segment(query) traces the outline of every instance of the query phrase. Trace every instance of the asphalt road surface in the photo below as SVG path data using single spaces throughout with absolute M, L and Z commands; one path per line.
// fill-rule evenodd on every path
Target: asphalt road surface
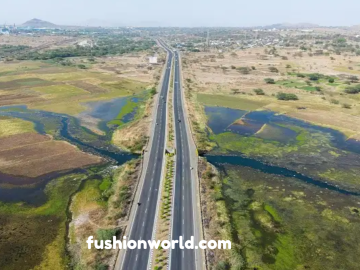
M 181 93 L 181 84 L 180 65 L 178 53 L 175 50 L 174 57 L 174 61 L 175 68 L 174 75 L 174 114 L 175 124 L 176 146 L 176 162 L 174 208 L 173 213 L 172 240 L 178 240 L 180 236 L 183 236 L 184 242 L 194 235 L 193 201 L 192 194 L 191 169 L 189 147 L 189 141 L 185 126 L 185 119 Z M 178 244 L 176 249 L 171 250 L 170 269 L 173 270 L 191 270 L 196 269 L 195 254 L 195 250 L 187 249 L 180 249 Z
M 149 161 L 143 186 L 141 191 L 140 200 L 141 205 L 137 208 L 134 220 L 130 233 L 130 237 L 126 240 L 146 240 L 144 241 L 152 240 L 152 236 L 154 225 L 158 200 L 159 186 L 161 178 L 165 147 L 166 131 L 166 103 L 170 79 L 171 65 L 173 57 L 173 53 L 168 50 L 168 58 L 161 91 L 160 93 L 159 106 L 157 110 L 156 123 L 157 123 L 154 130 L 153 139 Z M 150 250 L 148 249 L 139 249 L 127 249 L 125 255 L 123 263 L 121 265 L 121 270 L 145 270 L 148 266 Z

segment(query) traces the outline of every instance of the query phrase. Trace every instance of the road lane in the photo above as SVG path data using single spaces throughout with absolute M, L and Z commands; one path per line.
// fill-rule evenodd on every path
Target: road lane
M 172 52 L 168 50 L 168 58 L 162 86 L 160 94 L 158 109 L 156 117 L 156 125 L 154 131 L 153 139 L 149 161 L 139 201 L 142 205 L 134 207 L 137 207 L 135 217 L 130 232 L 130 237 L 126 240 L 147 240 L 151 240 L 153 232 L 159 193 L 159 187 L 161 180 L 163 161 L 165 149 L 166 131 L 166 111 L 166 103 L 169 85 L 173 54 Z M 144 270 L 148 268 L 150 249 L 128 249 L 125 253 L 123 262 L 119 265 L 122 270 Z
M 184 109 L 182 103 L 180 65 L 178 52 L 174 52 L 174 64 L 175 68 L 174 75 L 174 114 L 175 126 L 176 148 L 176 163 L 175 184 L 174 207 L 172 234 L 172 240 L 178 240 L 180 236 L 183 236 L 184 242 L 194 236 L 193 201 L 192 193 L 191 170 L 189 146 L 189 141 L 185 125 L 185 118 Z M 170 268 L 172 270 L 196 270 L 195 251 L 196 250 L 180 249 L 177 244 L 177 248 L 171 251 Z

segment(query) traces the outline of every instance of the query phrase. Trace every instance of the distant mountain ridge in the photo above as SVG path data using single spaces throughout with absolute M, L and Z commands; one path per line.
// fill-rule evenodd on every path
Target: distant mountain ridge
M 56 28 L 57 26 L 57 25 L 47 21 L 45 21 L 38 19 L 34 18 L 22 24 L 21 26 L 25 27 L 38 28 Z
M 299 28 L 316 28 L 321 26 L 317 24 L 307 23 L 277 23 L 279 24 L 275 24 L 264 26 L 263 26 L 260 28 L 271 29 L 275 28 L 277 29 L 294 28 L 294 29 Z

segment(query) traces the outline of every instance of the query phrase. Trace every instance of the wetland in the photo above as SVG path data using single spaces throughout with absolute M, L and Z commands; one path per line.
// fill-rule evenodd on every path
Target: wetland
M 358 269 L 360 250 L 357 245 L 360 228 L 360 176 L 360 143 L 337 130 L 312 124 L 301 120 L 267 110 L 250 111 L 216 106 L 205 106 L 204 111 L 207 118 L 207 130 L 208 138 L 214 145 L 213 149 L 204 155 L 207 161 L 215 167 L 220 181 L 214 181 L 215 174 L 208 172 L 203 177 L 205 194 L 214 196 L 216 203 L 213 210 L 218 212 L 218 218 L 208 217 L 221 227 L 223 233 L 235 243 L 234 252 L 227 255 L 215 254 L 214 267 L 229 267 L 235 269 Z M 223 227 L 224 221 L 221 217 L 223 211 L 227 212 L 230 225 Z

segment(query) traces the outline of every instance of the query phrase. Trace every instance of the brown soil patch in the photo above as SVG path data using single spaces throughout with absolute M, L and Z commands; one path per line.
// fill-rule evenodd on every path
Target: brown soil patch
M 52 140 L 50 137 L 38 134 L 28 133 L 20 134 L 0 139 L 0 170 L 5 173 L 15 175 L 31 177 L 35 178 L 36 177 L 53 172 L 79 168 L 101 162 L 101 158 L 81 152 L 78 148 L 66 142 Z
M 0 106 L 10 105 L 15 104 L 24 104 L 29 103 L 42 101 L 43 99 L 39 97 L 31 95 L 25 94 L 6 94 L 4 95 L 0 95 Z
M 73 81 L 75 82 L 70 82 L 69 84 L 82 89 L 91 93 L 102 93 L 107 92 L 107 90 L 96 85 L 91 84 L 83 81 Z
M 24 79 L 20 79 L 9 81 L 0 82 L 0 89 L 3 90 L 14 90 L 19 88 L 28 87 L 47 86 L 56 84 L 56 83 L 48 81 L 43 80 L 38 78 L 26 78 Z

